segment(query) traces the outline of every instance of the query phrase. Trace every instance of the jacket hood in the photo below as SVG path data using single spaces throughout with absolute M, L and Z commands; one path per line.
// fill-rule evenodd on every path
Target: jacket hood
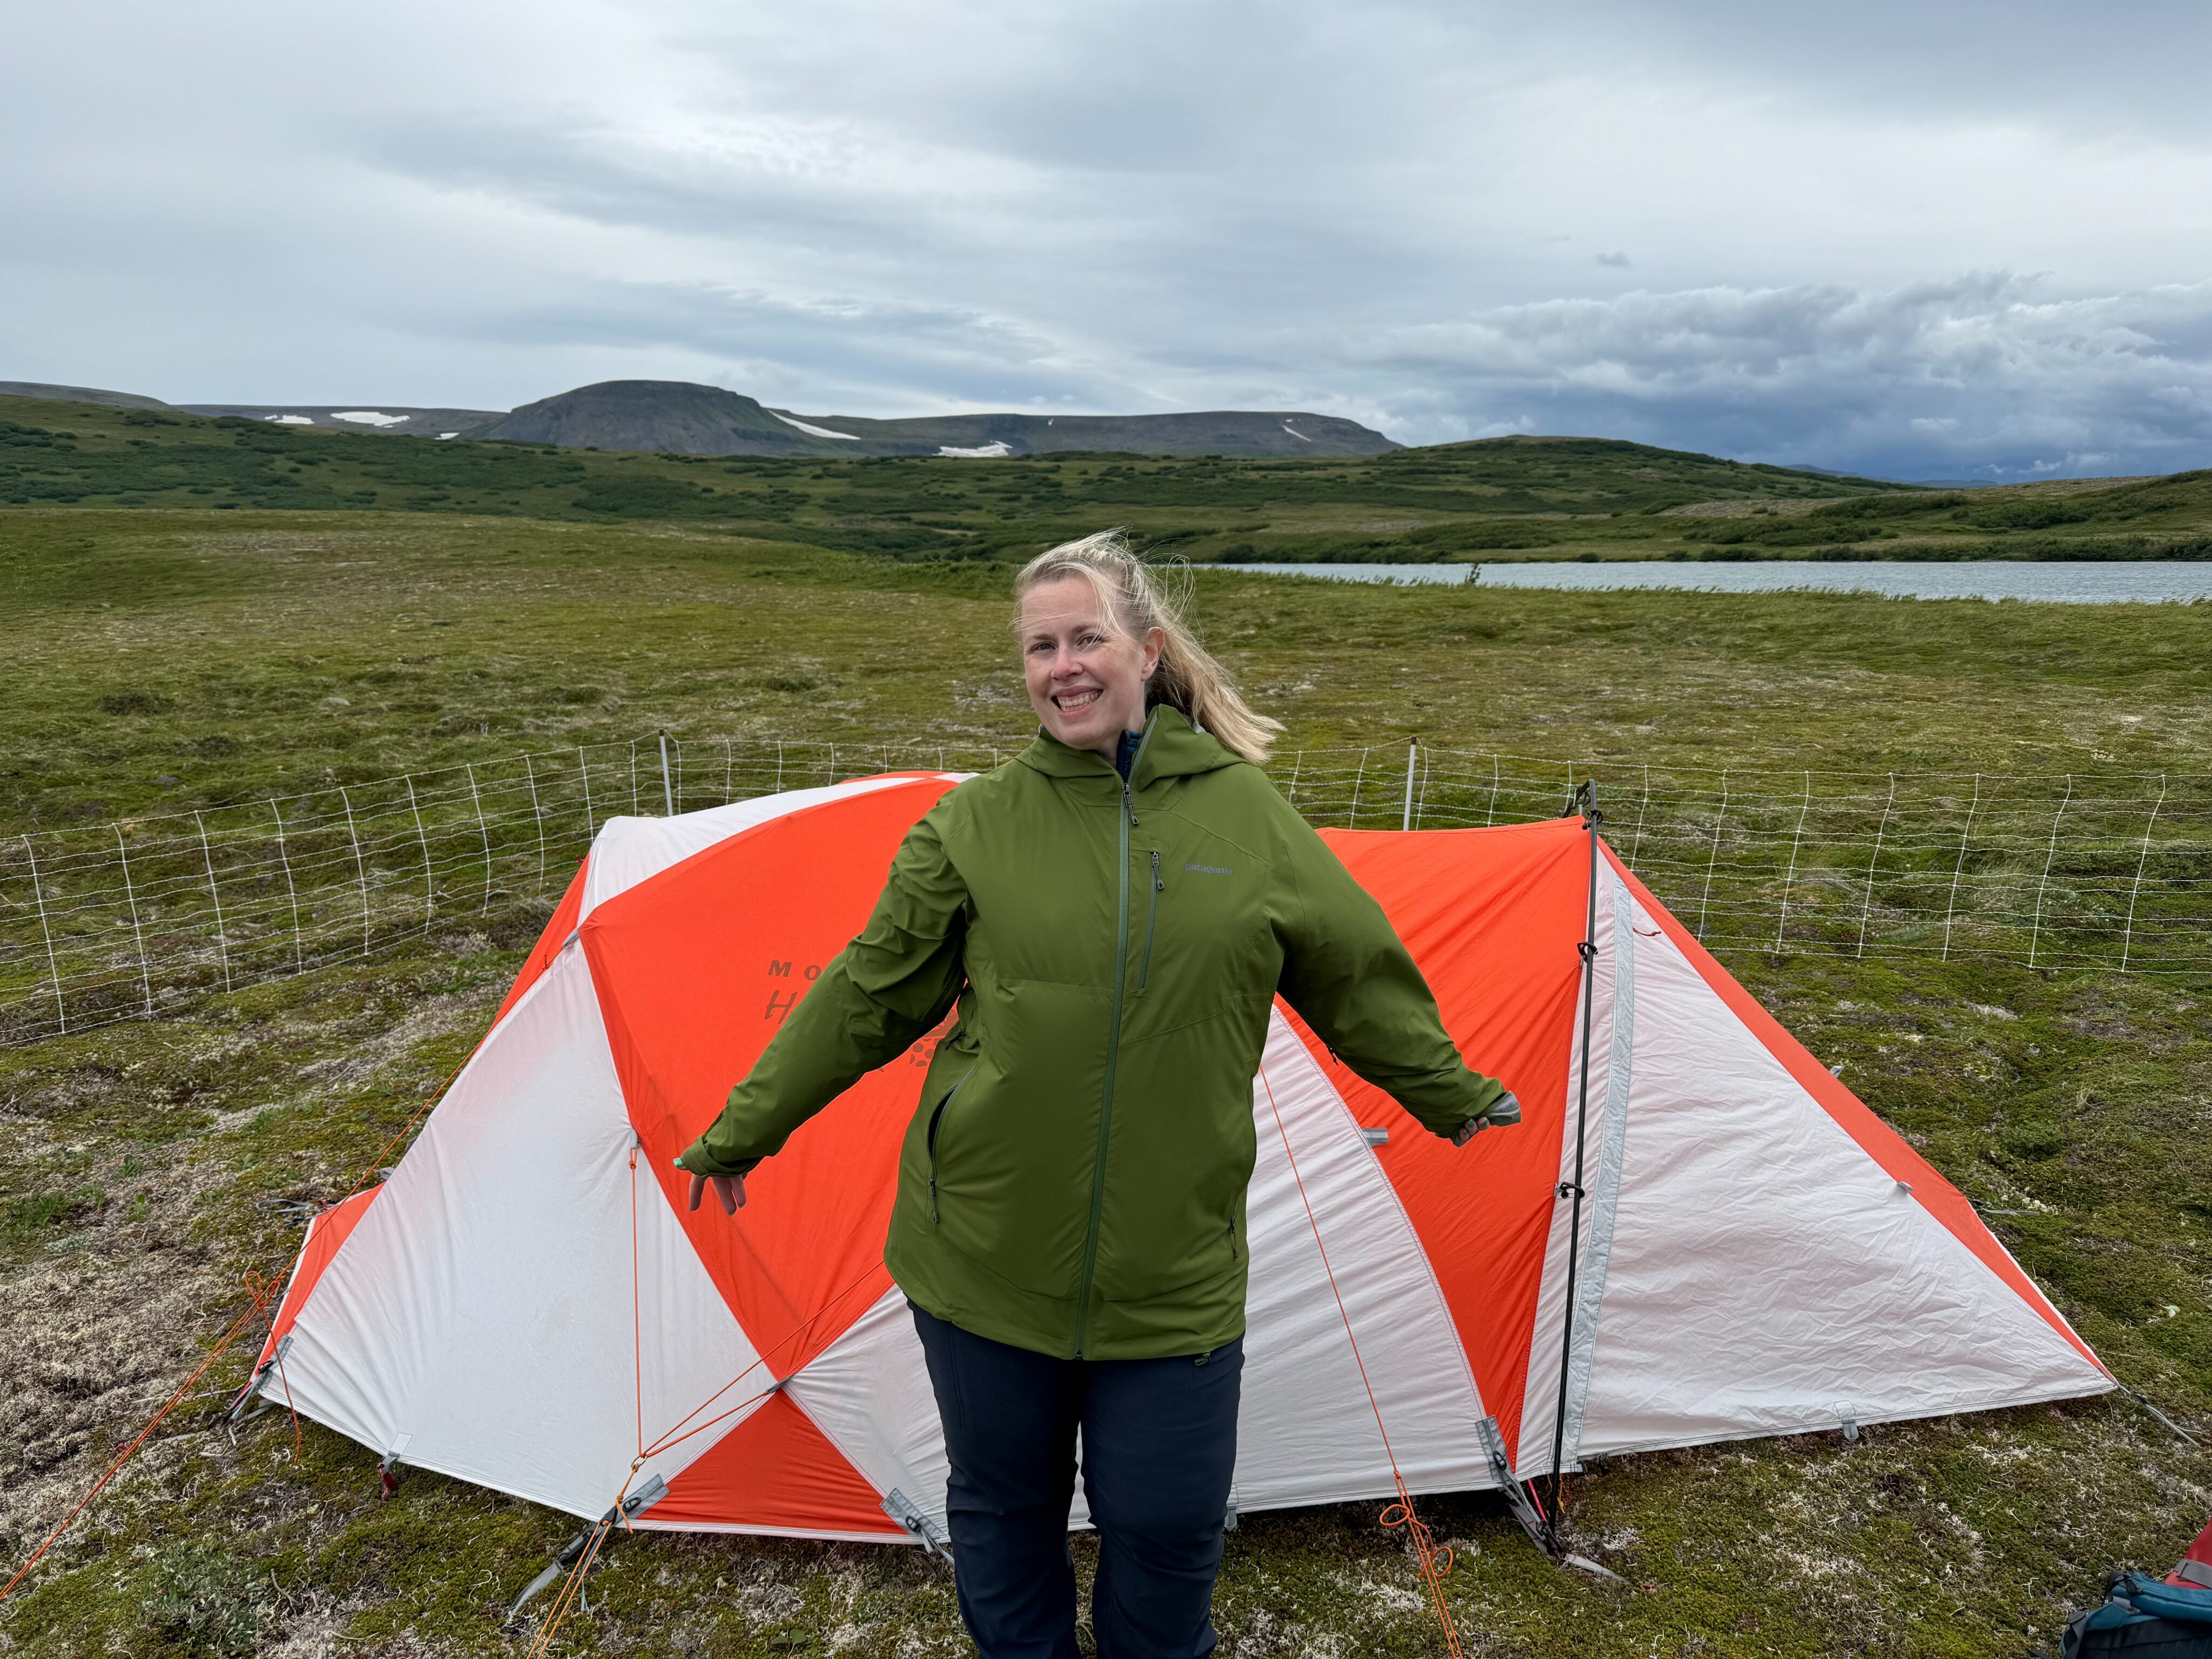
M 1130 787 L 1136 790 L 1160 778 L 1195 775 L 1247 763 L 1213 738 L 1194 728 L 1182 712 L 1166 705 L 1155 705 L 1148 714 L 1145 738 L 1131 775 Z M 1073 748 L 1041 731 L 1033 743 L 1016 757 L 1023 763 L 1054 778 L 1120 782 L 1114 764 L 1092 750 Z

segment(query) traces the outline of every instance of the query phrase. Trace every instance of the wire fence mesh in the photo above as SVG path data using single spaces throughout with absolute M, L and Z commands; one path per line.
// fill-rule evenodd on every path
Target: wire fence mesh
M 1559 816 L 1577 781 L 1595 779 L 1612 846 L 1665 904 L 1714 949 L 2001 959 L 2045 969 L 2185 973 L 2212 969 L 2212 778 L 2174 775 L 2018 775 L 1659 769 L 1611 761 L 1553 761 L 1398 745 L 1282 751 L 1269 769 L 1292 803 L 1315 823 L 1358 828 L 1467 829 Z M 331 787 L 258 802 L 15 836 L 0 846 L 0 1043 L 16 1044 L 178 1009 L 204 995 L 375 954 L 408 939 L 557 895 L 607 817 L 679 812 L 890 769 L 985 769 L 1010 750 L 653 737 Z

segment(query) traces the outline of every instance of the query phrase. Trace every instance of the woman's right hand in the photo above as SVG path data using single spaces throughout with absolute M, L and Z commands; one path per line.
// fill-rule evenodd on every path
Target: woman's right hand
M 746 1203 L 744 1176 L 707 1176 L 690 1172 L 688 1209 L 696 1212 L 699 1208 L 703 1193 L 710 1183 L 725 1213 L 732 1216 Z

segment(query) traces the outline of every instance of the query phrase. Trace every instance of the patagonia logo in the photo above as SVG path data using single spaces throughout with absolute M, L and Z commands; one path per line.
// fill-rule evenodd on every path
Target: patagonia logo
M 1184 868 L 1186 872 L 1198 873 L 1224 875 L 1234 875 L 1233 867 L 1218 866 L 1197 863 L 1186 863 Z

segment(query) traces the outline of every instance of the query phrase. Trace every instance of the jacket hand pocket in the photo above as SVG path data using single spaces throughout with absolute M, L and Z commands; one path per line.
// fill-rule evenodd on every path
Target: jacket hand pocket
M 939 1221 L 939 1146 L 945 1116 L 951 1103 L 972 1073 L 972 1067 L 937 1103 L 931 1113 L 926 1135 L 928 1172 L 928 1189 L 931 1219 L 934 1224 Z

